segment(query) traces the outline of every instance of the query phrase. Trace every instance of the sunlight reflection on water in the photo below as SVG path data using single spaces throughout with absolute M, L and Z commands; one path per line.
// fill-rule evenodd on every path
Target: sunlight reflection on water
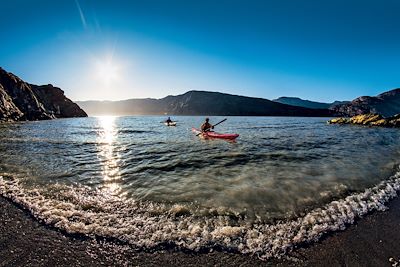
M 118 152 L 114 148 L 114 142 L 116 141 L 118 132 L 115 126 L 115 116 L 101 116 L 97 117 L 99 125 L 101 126 L 98 133 L 98 140 L 97 140 L 99 151 L 99 156 L 101 159 L 103 172 L 102 172 L 104 183 L 104 189 L 111 192 L 113 194 L 117 195 L 121 193 L 122 189 L 118 182 L 121 180 L 119 165 L 120 156 Z

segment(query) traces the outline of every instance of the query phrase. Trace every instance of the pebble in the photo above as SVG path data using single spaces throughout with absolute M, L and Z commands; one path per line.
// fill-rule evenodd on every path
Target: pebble
M 400 264 L 400 262 L 395 260 L 392 256 L 391 258 L 390 256 L 389 261 L 390 262 L 392 267 L 398 267 Z

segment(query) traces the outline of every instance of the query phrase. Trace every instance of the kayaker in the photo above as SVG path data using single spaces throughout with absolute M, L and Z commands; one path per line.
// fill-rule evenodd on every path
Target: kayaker
M 209 130 L 214 128 L 214 126 L 209 123 L 209 118 L 206 118 L 204 123 L 201 126 L 201 130 L 202 132 L 211 131 Z
M 169 116 L 168 118 L 165 122 L 168 124 L 172 123 L 173 122 L 170 118 Z

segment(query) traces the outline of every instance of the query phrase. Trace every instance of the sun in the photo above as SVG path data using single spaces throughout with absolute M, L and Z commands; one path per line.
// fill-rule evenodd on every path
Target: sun
M 95 69 L 97 79 L 107 84 L 119 80 L 120 76 L 120 66 L 110 59 L 108 59 L 103 61 L 98 61 L 96 64 L 96 71 Z

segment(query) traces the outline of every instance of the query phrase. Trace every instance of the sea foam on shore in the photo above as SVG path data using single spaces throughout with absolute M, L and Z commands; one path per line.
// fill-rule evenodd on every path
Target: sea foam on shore
M 118 198 L 101 190 L 93 190 L 86 187 L 76 186 L 53 185 L 51 189 L 58 191 L 57 198 L 40 189 L 26 189 L 22 187 L 17 179 L 7 176 L 0 176 L 0 194 L 27 209 L 38 219 L 46 223 L 69 233 L 73 233 L 110 238 L 114 238 L 140 249 L 158 249 L 168 246 L 196 251 L 210 250 L 216 247 L 224 250 L 256 255 L 261 258 L 279 257 L 301 244 L 316 241 L 323 235 L 330 232 L 344 229 L 350 224 L 372 211 L 386 209 L 385 203 L 395 196 L 400 189 L 400 173 L 398 170 L 393 176 L 373 187 L 367 189 L 363 192 L 350 195 L 343 199 L 337 200 L 311 211 L 304 216 L 289 221 L 280 221 L 275 224 L 256 222 L 250 223 L 244 218 L 219 215 L 200 217 L 185 213 L 177 214 L 176 207 L 169 207 L 164 205 Z

